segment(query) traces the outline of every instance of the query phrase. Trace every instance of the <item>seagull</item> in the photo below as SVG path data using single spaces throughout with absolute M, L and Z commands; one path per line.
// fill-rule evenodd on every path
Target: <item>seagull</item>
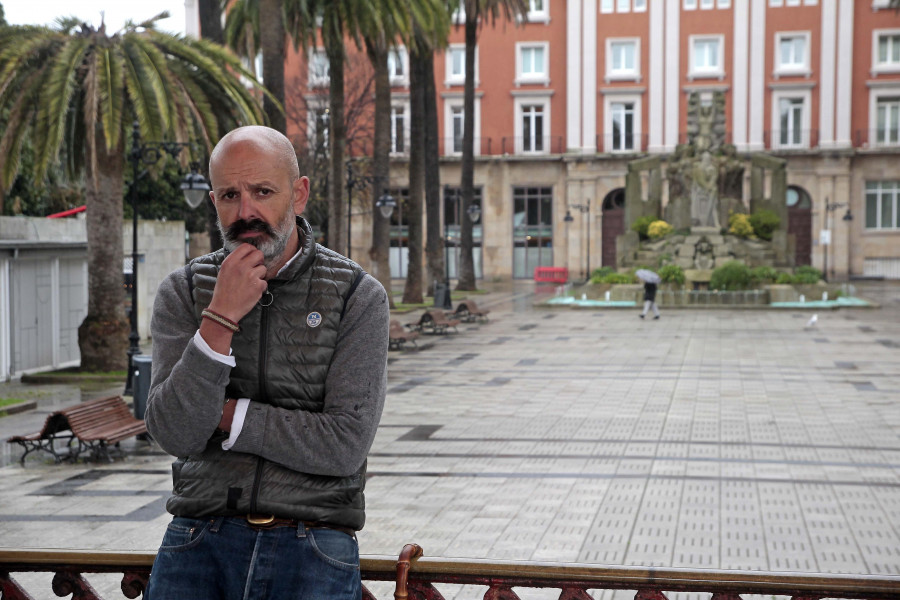
M 808 328 L 814 327 L 817 321 L 817 314 L 813 314 L 812 316 L 807 323 L 805 327 Z

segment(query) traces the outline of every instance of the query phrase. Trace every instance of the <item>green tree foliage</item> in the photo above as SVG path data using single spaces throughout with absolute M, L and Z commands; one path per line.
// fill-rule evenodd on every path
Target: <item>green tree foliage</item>
M 132 122 L 137 121 L 143 141 L 196 141 L 209 149 L 226 131 L 238 125 L 265 121 L 257 99 L 239 78 L 249 76 L 237 57 L 219 45 L 158 32 L 154 22 L 169 15 L 163 13 L 143 23 L 128 23 L 123 30 L 109 36 L 103 23 L 97 30 L 72 17 L 59 20 L 56 27 L 11 26 L 0 29 L 0 115 L 7 111 L 7 124 L 0 137 L 0 180 L 7 189 L 20 171 L 25 140 L 33 144 L 33 182 L 40 186 L 55 164 L 61 162 L 70 182 L 83 176 L 87 219 L 89 288 L 87 315 L 78 332 L 83 369 L 94 371 L 120 370 L 125 366 L 128 329 L 122 301 L 122 227 L 109 224 L 122 223 L 126 141 Z
M 679 286 L 683 286 L 686 280 L 684 272 L 680 266 L 671 264 L 660 267 L 658 273 L 663 283 L 675 283 Z
M 641 240 L 649 239 L 648 229 L 651 223 L 655 222 L 657 218 L 651 215 L 646 215 L 636 219 L 631 225 L 631 229 L 636 232 L 637 232 Z
M 168 154 L 152 171 L 143 172 L 143 176 L 139 176 L 135 192 L 138 202 L 138 214 L 140 219 L 163 220 L 184 220 L 188 231 L 194 233 L 206 231 L 206 212 L 200 208 L 191 209 L 185 201 L 183 192 L 180 187 L 186 172 L 179 162 Z M 128 220 L 132 219 L 132 210 L 130 193 L 132 184 L 132 172 L 130 168 L 125 170 L 124 203 L 124 217 Z

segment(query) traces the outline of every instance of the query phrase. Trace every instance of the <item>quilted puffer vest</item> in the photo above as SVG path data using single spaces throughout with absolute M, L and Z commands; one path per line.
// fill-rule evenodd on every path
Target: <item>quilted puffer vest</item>
M 298 216 L 302 253 L 279 276 L 269 281 L 268 291 L 254 308 L 240 321 L 241 329 L 233 338 L 232 349 L 236 364 L 231 373 L 225 397 L 246 398 L 284 408 L 319 411 L 323 409 L 325 381 L 338 335 L 338 328 L 347 299 L 364 273 L 360 267 L 348 259 L 314 243 L 310 225 Z M 201 455 L 181 458 L 174 465 L 174 494 L 166 507 L 174 514 L 196 517 L 259 513 L 334 524 L 359 530 L 364 524 L 364 491 L 366 464 L 351 477 L 334 477 L 300 473 L 257 456 L 221 449 L 220 440 L 214 437 Z M 196 259 L 189 264 L 196 315 L 199 325 L 201 311 L 210 303 L 218 269 L 226 254 L 221 250 Z M 308 326 L 311 321 L 321 321 L 316 327 Z

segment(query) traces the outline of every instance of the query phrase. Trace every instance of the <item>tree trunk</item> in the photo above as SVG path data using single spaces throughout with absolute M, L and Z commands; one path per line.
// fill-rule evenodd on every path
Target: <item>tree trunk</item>
M 477 10 L 467 10 L 465 25 L 465 69 L 463 149 L 461 167 L 461 209 L 459 217 L 460 235 L 460 256 L 459 260 L 457 290 L 476 290 L 473 253 L 473 227 L 467 211 L 473 200 L 474 176 L 474 112 L 475 56 L 477 38 L 478 14 Z
M 330 70 L 329 89 L 330 98 L 329 111 L 330 118 L 328 139 L 330 159 L 330 167 L 327 246 L 336 252 L 345 253 L 348 247 L 344 198 L 345 188 L 344 162 L 347 126 L 345 122 L 344 101 L 344 50 L 339 39 L 336 47 L 326 47 Z
M 408 226 L 408 272 L 403 297 L 403 303 L 423 303 L 422 274 L 422 216 L 424 187 L 425 143 L 425 93 L 424 86 L 426 77 L 420 52 L 413 50 L 410 54 L 410 116 L 409 165 L 409 198 L 407 214 Z
M 433 67 L 434 51 L 429 49 L 420 56 L 423 68 L 424 144 L 424 159 L 426 222 L 426 249 L 427 271 L 426 288 L 429 294 L 433 294 L 435 281 L 443 281 L 445 276 L 444 249 L 441 226 L 441 187 L 439 163 L 439 138 L 435 80 Z
M 263 84 L 283 108 L 285 101 L 284 72 L 286 37 L 281 0 L 260 0 L 260 31 L 261 47 L 263 55 Z M 278 106 L 268 97 L 264 97 L 264 111 L 272 128 L 286 134 L 286 119 L 282 109 Z
M 200 33 L 202 38 L 208 40 L 224 45 L 224 37 L 222 25 L 222 21 L 221 0 L 199 0 L 198 7 L 200 26 Z
M 372 216 L 373 228 L 370 256 L 372 260 L 373 276 L 381 282 L 388 294 L 390 308 L 394 307 L 391 289 L 391 278 L 389 258 L 391 220 L 383 217 L 375 204 L 390 186 L 389 172 L 391 91 L 387 60 L 388 56 L 387 44 L 383 39 L 374 43 L 367 41 L 367 50 L 375 72 L 375 99 Z
M 105 372 L 126 369 L 129 331 L 129 324 L 125 316 L 123 284 L 123 232 L 124 212 L 123 208 L 124 154 L 124 134 L 120 138 L 120 145 L 110 151 L 106 149 L 102 132 L 97 132 L 97 172 L 93 171 L 89 160 L 85 160 L 86 178 L 86 222 L 88 253 L 88 313 L 78 330 L 78 336 L 82 371 Z
M 222 24 L 221 0 L 199 0 L 200 37 L 224 45 L 224 36 Z M 223 242 L 219 228 L 217 214 L 214 206 L 208 197 L 202 210 L 206 211 L 206 227 L 210 243 L 211 252 L 222 248 Z M 255 61 L 251 60 L 251 65 L 255 65 Z M 202 165 L 204 171 L 207 165 Z

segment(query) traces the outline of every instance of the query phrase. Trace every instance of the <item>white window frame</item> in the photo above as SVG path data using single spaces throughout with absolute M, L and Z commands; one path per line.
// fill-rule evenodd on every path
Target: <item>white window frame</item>
M 699 0 L 684 0 L 683 5 L 683 10 L 695 10 L 698 8 L 698 4 Z
M 451 19 L 453 24 L 460 25 L 464 24 L 466 15 L 465 8 L 465 0 L 458 0 L 457 7 L 453 11 L 451 15 Z
M 624 154 L 640 152 L 641 148 L 642 130 L 641 126 L 642 120 L 642 94 L 608 92 L 604 96 L 604 120 L 603 151 L 609 153 Z M 632 149 L 614 149 L 612 107 L 613 103 L 630 103 L 634 105 L 633 112 L 634 116 L 632 134 Z
M 308 72 L 308 87 L 312 88 L 329 87 L 330 73 L 326 76 L 317 76 L 314 72 L 314 64 L 318 59 L 322 58 L 327 69 L 330 64 L 325 50 L 320 48 L 309 49 Z
M 787 31 L 783 32 L 776 32 L 775 37 L 774 60 L 775 64 L 774 75 L 776 78 L 780 76 L 805 76 L 809 77 L 811 74 L 810 62 L 811 34 L 809 31 Z M 803 62 L 799 64 L 795 63 L 785 66 L 781 61 L 781 43 L 788 39 L 798 39 L 796 38 L 804 39 L 804 51 Z
M 700 0 L 700 4 L 699 8 L 702 10 L 711 10 L 715 8 L 715 0 Z
M 524 84 L 541 84 L 548 85 L 550 81 L 549 70 L 550 63 L 549 58 L 549 42 L 517 42 L 515 47 L 516 59 L 516 76 L 515 85 L 520 86 Z M 543 53 L 543 60 L 544 72 L 537 74 L 523 74 L 523 52 L 527 49 L 541 49 Z
M 641 38 L 606 38 L 606 81 L 624 80 L 637 81 L 641 80 L 640 68 L 641 64 L 640 48 Z M 634 68 L 630 70 L 621 69 L 617 70 L 614 64 L 613 44 L 627 44 L 632 44 L 634 51 Z
M 631 13 L 631 0 L 616 0 L 615 5 L 616 3 L 616 12 L 621 14 L 626 13 Z
M 889 61 L 884 63 L 879 62 L 879 41 L 882 36 L 900 36 L 900 28 L 893 29 L 879 29 L 873 30 L 872 57 L 872 73 L 895 73 L 900 72 L 900 61 L 896 62 Z
M 461 156 L 462 152 L 457 152 L 453 150 L 452 142 L 453 138 L 452 108 L 457 107 L 464 110 L 464 100 L 462 94 L 455 94 L 451 97 L 444 97 L 444 140 L 445 140 L 443 156 Z M 474 108 L 475 115 L 474 132 L 475 143 L 474 146 L 474 156 L 480 155 L 481 109 L 481 100 L 478 94 L 476 94 Z
M 870 147 L 899 147 L 900 143 L 888 141 L 882 142 L 878 142 L 878 106 L 884 99 L 891 98 L 900 98 L 900 82 L 894 86 L 889 86 L 870 89 L 869 122 L 869 130 L 868 143 Z
M 812 95 L 810 89 L 780 89 L 772 92 L 771 105 L 772 121 L 770 145 L 772 149 L 810 149 L 810 140 Z M 800 130 L 800 142 L 797 144 L 781 142 L 781 120 L 780 105 L 782 99 L 802 99 L 802 112 L 799 126 Z
M 634 0 L 633 5 L 633 12 L 646 12 L 647 8 L 647 0 Z
M 720 9 L 729 9 L 731 6 L 731 0 L 717 0 L 717 8 Z
M 514 96 L 514 120 L 515 150 L 516 154 L 529 155 L 545 155 L 550 154 L 552 141 L 551 134 L 551 94 L 526 94 Z M 542 127 L 543 149 L 538 151 L 524 149 L 524 134 L 523 119 L 525 106 L 542 105 Z
M 407 156 L 410 152 L 410 107 L 408 102 L 394 102 L 391 106 L 391 133 L 390 154 L 394 156 Z M 401 151 L 396 151 L 396 142 L 395 138 L 396 132 L 395 113 L 397 109 L 402 109 L 403 113 L 403 130 L 402 132 L 404 145 Z
M 615 0 L 600 0 L 600 14 L 610 14 L 614 12 L 615 8 Z
M 864 226 L 866 231 L 897 231 L 900 227 L 898 224 L 898 211 L 900 211 L 900 183 L 894 180 L 867 180 L 865 183 L 863 203 L 864 218 Z M 876 222 L 875 226 L 869 226 L 868 219 L 868 198 L 871 183 L 877 185 L 877 189 L 871 191 L 878 195 L 876 215 Z M 892 205 L 892 214 L 894 221 L 886 226 L 882 223 L 882 212 L 881 207 L 886 198 Z M 891 189 L 884 190 L 885 184 L 893 184 Z
M 689 70 L 688 75 L 689 79 L 716 78 L 723 79 L 725 74 L 724 67 L 724 35 L 691 35 L 689 38 Z M 699 42 L 708 42 L 715 41 L 717 45 L 717 63 L 716 67 L 697 69 L 695 60 L 696 46 Z
M 769 0 L 769 7 L 782 7 L 784 4 L 784 0 Z
M 465 85 L 465 44 L 449 44 L 445 53 L 445 81 L 444 83 L 446 87 Z M 462 59 L 462 73 L 458 75 L 454 74 L 452 69 L 453 63 L 453 54 L 460 51 Z M 479 50 L 477 45 L 475 51 L 475 86 L 480 85 L 479 70 Z
M 392 86 L 399 86 L 404 87 L 409 85 L 409 58 L 407 50 L 403 45 L 396 48 L 390 49 L 388 53 L 388 65 L 390 82 Z M 401 74 L 396 76 L 392 67 L 399 58 Z
M 321 97 L 313 99 L 307 101 L 307 139 L 310 143 L 308 145 L 308 150 L 313 154 L 315 150 L 315 142 L 318 132 L 317 112 L 321 110 L 328 110 L 329 104 L 327 96 L 321 96 Z M 325 132 L 323 141 L 326 154 L 329 148 L 329 144 L 328 137 L 330 129 L 330 123 Z
M 550 0 L 527 0 L 528 11 L 525 18 L 528 23 L 543 23 L 548 24 L 550 21 L 550 11 L 549 6 Z M 533 8 L 533 2 L 540 1 L 543 6 L 539 11 Z

